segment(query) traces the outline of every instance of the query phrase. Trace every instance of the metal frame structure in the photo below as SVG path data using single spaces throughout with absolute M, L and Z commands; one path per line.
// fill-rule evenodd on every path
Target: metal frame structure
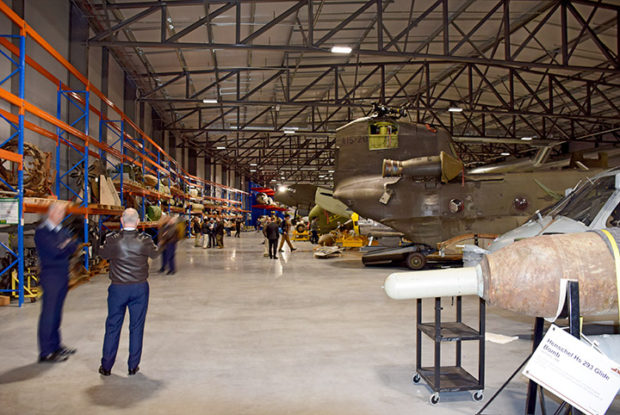
M 18 109 L 17 123 L 10 117 L 8 113 L 0 112 L 0 118 L 6 122 L 14 132 L 5 141 L 0 144 L 0 159 L 12 162 L 17 164 L 18 172 L 17 186 L 13 186 L 0 179 L 17 197 L 18 207 L 17 240 L 17 253 L 6 245 L 0 242 L 0 246 L 14 258 L 7 267 L 0 270 L 0 276 L 10 272 L 17 265 L 17 287 L 1 291 L 16 294 L 18 298 L 18 303 L 21 308 L 24 301 L 24 236 L 23 231 L 24 193 L 23 185 L 24 181 L 23 170 L 24 138 L 24 121 L 25 111 L 23 106 Z M 15 66 L 14 70 L 0 81 L 0 86 L 17 75 L 18 82 L 19 98 L 24 100 L 25 82 L 25 37 L 22 29 L 21 35 L 0 35 L 4 40 L 13 39 L 18 41 L 20 54 L 14 59 L 0 48 L 0 54 Z M 17 138 L 17 153 L 3 149 L 8 143 Z
M 120 193 L 135 192 L 123 183 L 123 164 L 128 163 L 138 166 L 144 172 L 151 172 L 157 175 L 159 181 L 161 171 L 174 172 L 182 187 L 191 180 L 243 195 L 248 193 L 190 175 L 100 91 L 48 43 L 30 26 L 0 0 L 0 12 L 7 16 L 19 29 L 21 36 L 0 36 L 0 53 L 17 68 L 0 81 L 0 99 L 16 107 L 16 114 L 0 109 L 0 118 L 9 123 L 12 133 L 0 146 L 0 158 L 18 163 L 18 186 L 9 186 L 17 196 L 19 208 L 19 220 L 17 226 L 18 250 L 13 250 L 4 244 L 0 244 L 16 258 L 6 269 L 0 271 L 1 275 L 16 268 L 18 282 L 15 289 L 2 291 L 16 292 L 19 297 L 19 307 L 24 303 L 24 263 L 23 212 L 42 213 L 47 207 L 37 204 L 25 203 L 23 170 L 24 130 L 28 129 L 40 136 L 56 141 L 56 196 L 60 196 L 62 188 L 69 192 L 69 199 L 80 203 L 68 208 L 68 213 L 84 216 L 84 242 L 88 242 L 88 215 L 119 216 L 119 210 L 89 205 L 89 190 L 88 177 L 90 162 L 96 159 L 104 159 L 104 165 L 111 163 L 107 156 L 117 158 L 120 177 Z M 51 115 L 27 100 L 24 95 L 26 65 L 37 71 L 57 87 L 57 114 Z M 84 85 L 84 89 L 69 88 L 27 54 L 25 44 L 26 35 L 33 40 L 33 45 L 38 45 Z M 111 119 L 90 104 L 90 94 L 95 95 L 109 108 L 118 114 L 119 119 Z M 60 146 L 66 146 L 78 154 L 77 162 L 71 161 L 66 169 L 61 163 Z M 92 113 L 100 119 L 98 140 L 89 135 L 89 118 Z M 19 75 L 18 96 L 3 88 L 2 84 L 16 75 Z M 78 190 L 70 179 L 70 173 L 83 169 L 83 185 Z M 147 190 L 137 192 L 142 198 L 142 218 L 144 219 L 146 197 L 157 197 L 160 205 L 160 196 Z M 24 119 L 27 111 L 41 123 L 57 128 L 55 132 Z M 1 148 L 16 138 L 18 153 L 7 151 Z M 109 146 L 105 138 L 107 130 L 112 131 L 119 138 Z M 63 114 L 65 99 L 70 107 L 77 110 L 70 115 Z M 85 268 L 89 269 L 89 249 L 85 246 Z M 19 47 L 12 43 L 12 39 L 18 39 Z M 128 133 L 127 128 L 132 128 L 133 136 Z
M 454 137 L 465 137 L 469 140 L 457 143 L 457 150 L 465 163 L 478 164 L 501 157 L 501 153 L 522 154 L 532 147 L 510 142 L 525 136 L 565 142 L 588 142 L 590 146 L 616 145 L 620 139 L 618 79 L 620 72 L 620 6 L 605 1 L 575 0 L 552 0 L 536 2 L 501 0 L 483 6 L 476 0 L 451 4 L 446 0 L 407 2 L 391 0 L 332 1 L 304 0 L 215 0 L 137 1 L 79 0 L 82 10 L 88 15 L 96 34 L 88 41 L 91 46 L 105 46 L 120 53 L 133 50 L 141 62 L 132 61 L 141 88 L 141 101 L 150 103 L 169 119 L 165 128 L 180 138 L 179 146 L 191 146 L 263 183 L 280 178 L 284 167 L 313 167 L 313 171 L 297 170 L 283 175 L 287 181 L 318 180 L 333 164 L 334 129 L 369 112 L 374 102 L 409 108 L 411 120 L 445 127 Z M 180 70 L 158 69 L 158 55 L 177 54 Z M 331 45 L 351 45 L 353 53 L 340 59 L 331 53 Z M 223 66 L 218 56 L 234 56 L 248 56 L 243 64 Z M 193 54 L 208 53 L 211 67 L 191 65 Z M 280 64 L 254 64 L 255 56 L 271 57 Z M 307 151 L 314 141 L 324 152 Z M 218 104 L 206 104 L 202 101 L 216 96 Z M 284 135 L 285 127 L 296 127 L 294 134 Z M 461 107 L 462 113 L 447 112 L 448 107 Z M 226 150 L 215 149 L 224 139 Z M 259 164 L 255 173 L 249 163 Z M 568 151 L 567 145 L 554 152 Z

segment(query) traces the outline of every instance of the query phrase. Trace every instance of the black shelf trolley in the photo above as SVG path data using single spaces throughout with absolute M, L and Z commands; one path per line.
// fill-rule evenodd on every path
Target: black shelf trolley
M 476 401 L 483 400 L 484 377 L 485 329 L 485 302 L 481 298 L 479 305 L 479 326 L 477 330 L 462 322 L 462 296 L 457 296 L 456 301 L 455 321 L 449 322 L 442 322 L 441 315 L 441 298 L 435 298 L 435 318 L 433 322 L 422 322 L 422 299 L 417 300 L 416 354 L 416 371 L 412 381 L 417 384 L 423 379 L 434 393 L 430 397 L 431 404 L 437 404 L 440 399 L 440 393 L 444 392 L 465 391 L 473 391 L 472 398 Z M 465 370 L 461 365 L 462 341 L 479 341 L 478 372 L 477 378 Z M 426 335 L 434 341 L 434 366 L 422 367 L 422 334 Z M 454 366 L 441 366 L 441 342 L 456 342 L 456 357 Z

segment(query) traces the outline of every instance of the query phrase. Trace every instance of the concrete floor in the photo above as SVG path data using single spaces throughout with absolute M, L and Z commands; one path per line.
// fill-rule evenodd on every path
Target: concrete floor
M 178 414 L 206 413 L 213 414 L 474 414 L 529 354 L 532 321 L 497 309 L 488 309 L 487 327 L 490 332 L 511 336 L 520 335 L 520 339 L 505 345 L 487 342 L 485 401 L 475 403 L 468 392 L 442 394 L 439 405 L 430 406 L 428 387 L 411 383 L 415 362 L 415 302 L 389 300 L 380 286 L 392 268 L 364 268 L 355 253 L 328 260 L 313 259 L 309 242 L 297 243 L 299 251 L 283 253 L 278 261 L 263 258 L 261 240 L 257 234 L 243 233 L 241 239 L 226 238 L 224 250 L 201 250 L 186 241 L 178 248 L 178 273 L 172 277 L 153 273 L 150 279 L 151 295 L 140 374 L 128 378 L 126 364 L 128 339 L 125 325 L 117 363 L 107 379 L 97 374 L 106 314 L 107 276 L 100 276 L 70 292 L 64 310 L 63 341 L 79 350 L 77 354 L 62 364 L 35 364 L 38 304 L 0 308 L 0 414 Z M 485 413 L 490 414 L 523 414 L 526 387 L 524 378 L 519 375 Z M 466 342 L 463 353 L 464 366 L 477 373 L 477 342 Z M 463 315 L 473 323 L 477 313 L 476 298 L 465 298 Z M 429 365 L 432 360 L 431 342 L 424 342 L 423 355 Z M 620 413 L 618 398 L 608 413 Z M 453 313 L 451 302 L 446 298 L 444 312 Z M 424 313 L 430 317 L 432 300 L 427 300 Z M 549 408 L 556 404 L 548 398 Z

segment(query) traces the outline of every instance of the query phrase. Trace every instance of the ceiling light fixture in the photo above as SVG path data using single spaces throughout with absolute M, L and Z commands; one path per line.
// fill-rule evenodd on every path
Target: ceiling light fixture
M 223 150 L 227 148 L 224 146 L 217 146 L 216 149 L 219 150 Z
M 331 49 L 331 53 L 338 54 L 349 54 L 352 52 L 352 48 L 347 46 L 333 46 Z
M 463 112 L 463 108 L 454 106 L 452 106 L 447 110 L 450 112 Z
M 204 99 L 201 101 L 205 104 L 214 104 L 218 103 L 218 100 L 216 99 Z
M 526 137 L 522 137 L 521 140 L 526 141 L 532 141 L 533 139 L 533 137 L 527 136 Z
M 503 152 L 502 151 L 501 156 L 508 156 L 511 154 L 508 152 Z
M 255 172 L 258 170 L 254 169 L 250 169 L 250 172 Z
M 295 130 L 292 130 L 287 129 L 283 130 L 284 134 L 295 134 Z
M 257 166 L 257 163 L 250 163 L 250 166 Z

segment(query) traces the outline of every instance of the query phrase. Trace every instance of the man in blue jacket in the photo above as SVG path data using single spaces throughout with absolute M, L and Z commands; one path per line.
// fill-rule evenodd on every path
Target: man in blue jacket
M 68 289 L 70 256 L 77 250 L 78 243 L 62 225 L 66 210 L 66 205 L 57 201 L 50 206 L 46 219 L 35 231 L 35 243 L 39 259 L 40 268 L 39 281 L 43 291 L 41 311 L 38 328 L 39 362 L 63 362 L 77 350 L 64 347 L 61 342 L 60 328 L 63 306 Z
M 129 344 L 128 375 L 135 375 L 138 371 L 142 352 L 143 336 L 149 296 L 149 286 L 147 280 L 149 273 L 148 258 L 155 258 L 158 254 L 158 250 L 150 236 L 137 230 L 139 219 L 138 213 L 135 209 L 129 208 L 124 211 L 121 218 L 123 230 L 106 238 L 104 245 L 100 252 L 100 256 L 110 261 L 109 276 L 111 283 L 108 289 L 108 315 L 106 321 L 105 333 L 101 363 L 99 374 L 109 376 L 115 361 L 119 343 L 121 330 L 127 307 L 129 310 Z

